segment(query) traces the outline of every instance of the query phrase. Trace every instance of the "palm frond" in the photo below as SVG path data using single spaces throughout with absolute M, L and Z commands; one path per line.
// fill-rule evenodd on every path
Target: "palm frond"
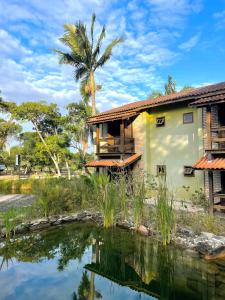
M 99 55 L 102 41 L 105 37 L 105 35 L 106 29 L 104 25 L 102 29 L 102 30 L 99 36 L 95 49 L 92 56 L 93 56 L 92 61 L 93 59 L 93 63 L 97 62 L 96 61 L 97 56 Z
M 99 67 L 104 65 L 107 60 L 111 57 L 113 48 L 117 45 L 123 42 L 124 40 L 125 39 L 121 37 L 121 38 L 114 39 L 106 48 L 104 52 L 100 58 L 97 62 L 94 67 L 94 71 L 95 70 Z
M 53 49 L 59 56 L 59 63 L 62 64 L 68 64 L 72 65 L 76 67 L 79 67 L 83 65 L 83 59 L 79 54 L 75 53 L 65 53 L 59 50 L 55 49 Z
M 79 80 L 88 73 L 88 68 L 87 70 L 86 66 L 82 65 L 79 67 L 78 66 L 74 72 L 76 82 L 77 81 Z
M 95 13 L 92 14 L 91 29 L 91 48 L 93 49 L 94 35 L 94 28 L 96 17 Z

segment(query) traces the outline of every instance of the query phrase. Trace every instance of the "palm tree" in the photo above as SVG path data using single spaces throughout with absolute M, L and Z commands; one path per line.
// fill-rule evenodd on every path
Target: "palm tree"
M 92 115 L 95 115 L 96 112 L 95 107 L 95 93 L 97 89 L 95 84 L 95 80 L 94 76 L 96 69 L 103 66 L 111 57 L 113 48 L 117 45 L 123 41 L 123 38 L 117 38 L 112 41 L 105 49 L 102 55 L 100 55 L 101 48 L 102 42 L 105 37 L 107 27 L 103 26 L 100 34 L 96 43 L 94 43 L 94 30 L 96 15 L 93 13 L 91 23 L 90 40 L 87 33 L 86 26 L 80 21 L 75 24 L 65 24 L 64 27 L 65 31 L 63 35 L 60 39 L 61 42 L 70 49 L 70 53 L 63 52 L 59 50 L 55 50 L 60 56 L 59 63 L 72 65 L 75 69 L 74 76 L 76 81 L 81 80 L 81 86 L 85 91 L 91 95 L 92 103 Z

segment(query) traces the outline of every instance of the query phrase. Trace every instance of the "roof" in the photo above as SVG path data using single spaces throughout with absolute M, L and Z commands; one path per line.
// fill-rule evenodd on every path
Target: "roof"
M 217 95 L 201 98 L 196 101 L 190 104 L 193 106 L 203 106 L 207 104 L 213 104 L 211 103 L 215 104 L 218 103 L 225 102 L 225 95 L 224 93 L 222 94 Z
M 204 156 L 197 161 L 193 167 L 194 169 L 205 170 L 225 170 L 225 158 L 215 158 L 211 160 L 209 160 L 207 156 Z
M 216 94 L 225 95 L 225 82 L 215 84 L 201 87 L 197 88 L 192 88 L 187 90 L 172 94 L 150 99 L 131 103 L 115 108 L 109 110 L 98 114 L 92 117 L 90 117 L 88 123 L 90 124 L 94 124 L 116 120 L 116 119 L 129 118 L 132 114 L 136 115 L 142 111 L 149 108 L 163 105 L 174 104 L 184 101 L 197 101 L 200 99 L 205 99 L 210 97 Z M 214 97 L 209 101 L 214 101 Z
M 135 154 L 131 156 L 124 160 L 119 160 L 111 159 L 113 160 L 106 159 L 98 160 L 94 160 L 86 164 L 86 167 L 113 167 L 122 168 L 126 167 L 131 164 L 140 159 L 141 155 L 142 154 Z

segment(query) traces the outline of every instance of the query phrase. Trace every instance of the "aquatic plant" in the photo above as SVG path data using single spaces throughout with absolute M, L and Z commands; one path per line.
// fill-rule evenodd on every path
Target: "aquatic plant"
M 17 213 L 15 209 L 11 208 L 6 211 L 2 213 L 2 217 L 4 228 L 5 226 L 6 234 L 6 238 L 10 238 L 11 234 L 15 234 L 15 229 L 17 224 L 16 219 L 18 214 Z
M 105 228 L 107 228 L 112 227 L 115 223 L 116 216 L 117 202 L 117 191 L 116 184 L 112 181 L 110 181 L 110 177 L 104 174 L 99 174 L 97 175 L 93 175 L 92 178 L 97 207 L 101 212 L 103 216 L 103 224 Z
M 171 237 L 174 233 L 175 235 L 176 224 L 175 211 L 173 207 L 173 195 L 170 195 L 168 189 L 166 185 L 166 177 L 161 177 L 163 178 L 159 178 L 158 191 L 156 205 L 156 220 L 157 230 L 158 232 L 161 236 L 163 243 L 163 245 L 168 245 L 171 241 Z
M 145 179 L 143 175 L 138 172 L 133 175 L 131 182 L 131 196 L 132 202 L 133 214 L 134 224 L 136 228 L 143 223 L 144 211 L 145 191 L 146 193 L 145 186 Z

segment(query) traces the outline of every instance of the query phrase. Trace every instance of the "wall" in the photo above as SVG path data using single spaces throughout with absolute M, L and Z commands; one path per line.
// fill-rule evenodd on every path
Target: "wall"
M 153 109 L 148 113 L 146 112 L 141 114 L 134 122 L 134 133 L 135 141 L 137 141 L 136 148 L 136 152 L 143 150 L 144 154 L 142 160 L 143 167 L 149 174 L 156 175 L 156 165 L 166 165 L 167 177 L 167 183 L 168 185 L 175 195 L 176 199 L 187 200 L 190 198 L 190 194 L 197 189 L 204 187 L 204 175 L 202 171 L 195 171 L 195 176 L 193 177 L 183 176 L 184 165 L 191 166 L 203 155 L 203 143 L 202 120 L 202 109 L 180 108 L 174 108 L 165 110 Z M 183 113 L 187 112 L 194 112 L 194 123 L 188 124 L 183 124 Z M 156 127 L 156 117 L 165 117 L 166 123 L 165 127 Z M 190 186 L 190 190 L 187 194 L 182 186 Z
M 135 165 L 135 169 L 139 168 L 143 170 L 143 171 L 147 171 L 147 157 L 146 144 L 147 124 L 148 113 L 146 112 L 142 112 L 133 122 L 133 136 L 135 139 L 135 153 L 142 153 L 142 157 L 141 158 Z

